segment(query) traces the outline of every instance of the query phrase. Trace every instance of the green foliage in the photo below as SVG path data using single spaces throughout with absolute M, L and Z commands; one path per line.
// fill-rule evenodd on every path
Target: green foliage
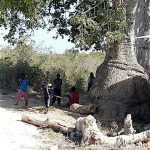
M 122 32 L 116 31 L 112 32 L 108 32 L 107 31 L 106 36 L 108 40 L 107 42 L 110 43 L 114 43 L 116 41 L 120 41 L 121 40 L 123 35 L 120 33 Z
M 77 90 L 81 93 L 83 93 L 87 88 L 87 81 L 89 74 L 91 71 L 95 72 L 97 68 L 103 60 L 104 58 L 104 54 L 100 52 L 92 52 L 88 54 L 84 53 L 80 53 L 76 50 L 74 49 L 66 51 L 64 54 L 52 54 L 40 53 L 36 51 L 30 46 L 26 45 L 22 45 L 13 49 L 1 49 L 0 52 L 0 73 L 1 71 L 0 78 L 0 88 L 8 88 L 17 89 L 17 82 L 20 75 L 23 71 L 26 74 L 33 85 L 33 89 L 38 90 L 42 89 L 41 88 L 41 81 L 43 80 L 44 76 L 48 76 L 50 77 L 50 81 L 53 83 L 57 73 L 60 73 L 63 81 L 62 89 L 62 93 L 66 94 L 70 92 L 71 85 L 72 86 L 76 86 Z
M 88 50 L 92 47 L 96 50 L 104 49 L 106 45 L 108 45 L 115 40 L 119 40 L 121 39 L 126 27 L 127 27 L 127 23 L 125 18 L 126 14 L 125 7 L 124 3 L 120 4 L 115 1 L 112 1 L 112 6 L 110 5 L 111 1 L 109 0 L 88 0 L 84 1 L 72 0 L 67 1 L 61 0 L 49 0 L 51 1 L 43 0 L 39 1 L 39 0 L 4 0 L 0 2 L 0 26 L 2 26 L 6 29 L 9 29 L 9 33 L 4 38 L 10 42 L 14 44 L 18 38 L 21 39 L 17 42 L 22 42 L 21 40 L 24 35 L 28 34 L 28 31 L 39 28 L 45 28 L 49 31 L 54 28 L 56 28 L 58 32 L 57 38 L 59 34 L 63 37 L 68 34 L 69 38 L 68 40 L 75 43 L 77 47 L 78 47 L 82 50 Z
M 1 59 L 0 60 L 0 85 L 2 88 L 6 87 L 11 88 L 12 85 L 12 83 L 15 88 L 16 86 L 15 81 L 14 81 L 16 77 L 15 72 L 15 68 L 11 59 L 12 58 L 7 56 Z

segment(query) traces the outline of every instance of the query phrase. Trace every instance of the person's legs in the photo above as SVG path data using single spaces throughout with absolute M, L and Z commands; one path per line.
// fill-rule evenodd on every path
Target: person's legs
M 22 94 L 24 98 L 26 104 L 25 104 L 27 107 L 28 103 L 28 93 L 27 92 L 23 92 Z
M 23 91 L 19 90 L 16 96 L 16 101 L 15 105 L 19 105 L 18 104 L 20 100 L 21 95 L 22 97 L 22 92 Z
M 57 97 L 58 105 L 60 105 L 61 99 L 62 98 Z
M 52 101 L 51 105 L 53 105 L 54 104 L 56 100 L 56 96 L 55 95 L 52 97 Z
M 61 89 L 57 89 L 57 94 L 56 95 L 58 96 L 57 99 L 59 106 L 61 101 L 61 100 L 60 96 L 61 98 Z
M 54 105 L 53 104 L 53 100 L 54 96 L 52 94 L 50 97 L 50 106 Z
M 45 105 L 47 109 L 48 107 L 48 97 L 45 97 Z
M 51 102 L 51 96 L 49 94 L 48 101 L 48 108 L 50 106 Z
M 92 85 L 90 84 L 88 84 L 88 91 L 87 89 L 88 93 Z

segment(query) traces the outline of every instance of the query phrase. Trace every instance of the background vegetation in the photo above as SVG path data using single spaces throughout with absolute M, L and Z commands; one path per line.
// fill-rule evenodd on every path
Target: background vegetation
M 43 79 L 47 74 L 50 78 L 52 83 L 56 75 L 56 73 L 60 73 L 63 80 L 63 84 L 62 87 L 63 93 L 67 93 L 71 86 L 75 85 L 80 93 L 82 93 L 86 91 L 87 87 L 87 79 L 91 71 L 95 73 L 96 72 L 96 68 L 100 65 L 104 58 L 105 54 L 101 52 L 94 52 L 88 53 L 88 54 L 83 52 L 79 54 L 79 51 L 75 49 L 65 50 L 67 51 L 63 54 L 50 53 L 50 52 L 45 53 L 39 52 L 36 50 L 30 45 L 23 44 L 12 49 L 8 48 L 4 48 L 0 50 L 0 88 L 9 88 L 15 90 L 19 89 L 18 88 L 17 82 L 19 77 L 22 72 L 25 72 L 33 85 L 33 89 L 37 91 L 40 90 L 42 78 Z

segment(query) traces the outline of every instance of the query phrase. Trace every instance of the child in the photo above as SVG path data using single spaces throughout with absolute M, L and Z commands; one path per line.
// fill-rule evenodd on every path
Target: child
M 60 96 L 61 98 L 61 93 L 62 79 L 60 78 L 60 74 L 57 74 L 56 79 L 54 81 L 54 95 L 55 95 L 53 99 L 52 106 L 54 102 L 55 104 L 56 99 L 57 99 L 59 106 L 61 101 L 61 100 Z
M 89 77 L 88 80 L 88 87 L 87 91 L 89 92 L 89 91 L 92 86 L 95 79 L 94 74 L 95 73 L 91 72 Z
M 20 88 L 19 92 L 18 92 L 16 97 L 16 101 L 15 105 L 18 105 L 19 101 L 20 101 L 20 97 L 23 96 L 25 101 L 25 104 L 27 107 L 28 103 L 28 91 L 29 81 L 30 80 L 26 79 L 24 72 L 23 74 L 22 72 L 21 79 L 19 79 Z
M 75 87 L 73 87 L 71 88 L 70 101 L 70 105 L 74 104 L 75 103 L 79 103 L 79 93 L 77 92 Z
M 53 97 L 53 94 L 54 90 L 51 83 L 49 83 L 49 79 L 50 78 L 46 77 L 43 85 L 41 86 L 43 86 L 44 96 L 44 97 L 45 104 L 47 111 L 50 104 Z

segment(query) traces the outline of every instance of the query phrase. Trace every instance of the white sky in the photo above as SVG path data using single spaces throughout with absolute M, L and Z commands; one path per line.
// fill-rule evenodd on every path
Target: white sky
M 70 42 L 69 43 L 67 37 L 66 37 L 63 39 L 60 37 L 56 40 L 51 37 L 55 36 L 55 31 L 48 32 L 45 30 L 39 29 L 41 30 L 34 31 L 34 35 L 30 37 L 35 41 L 35 46 L 41 49 L 44 48 L 48 49 L 49 48 L 53 50 L 54 52 L 59 53 L 64 53 L 66 49 L 70 49 L 70 48 L 74 47 L 74 44 Z M 9 45 L 6 41 L 4 41 L 3 37 L 6 33 L 7 31 L 1 28 L 0 31 L 0 47 L 10 46 Z

